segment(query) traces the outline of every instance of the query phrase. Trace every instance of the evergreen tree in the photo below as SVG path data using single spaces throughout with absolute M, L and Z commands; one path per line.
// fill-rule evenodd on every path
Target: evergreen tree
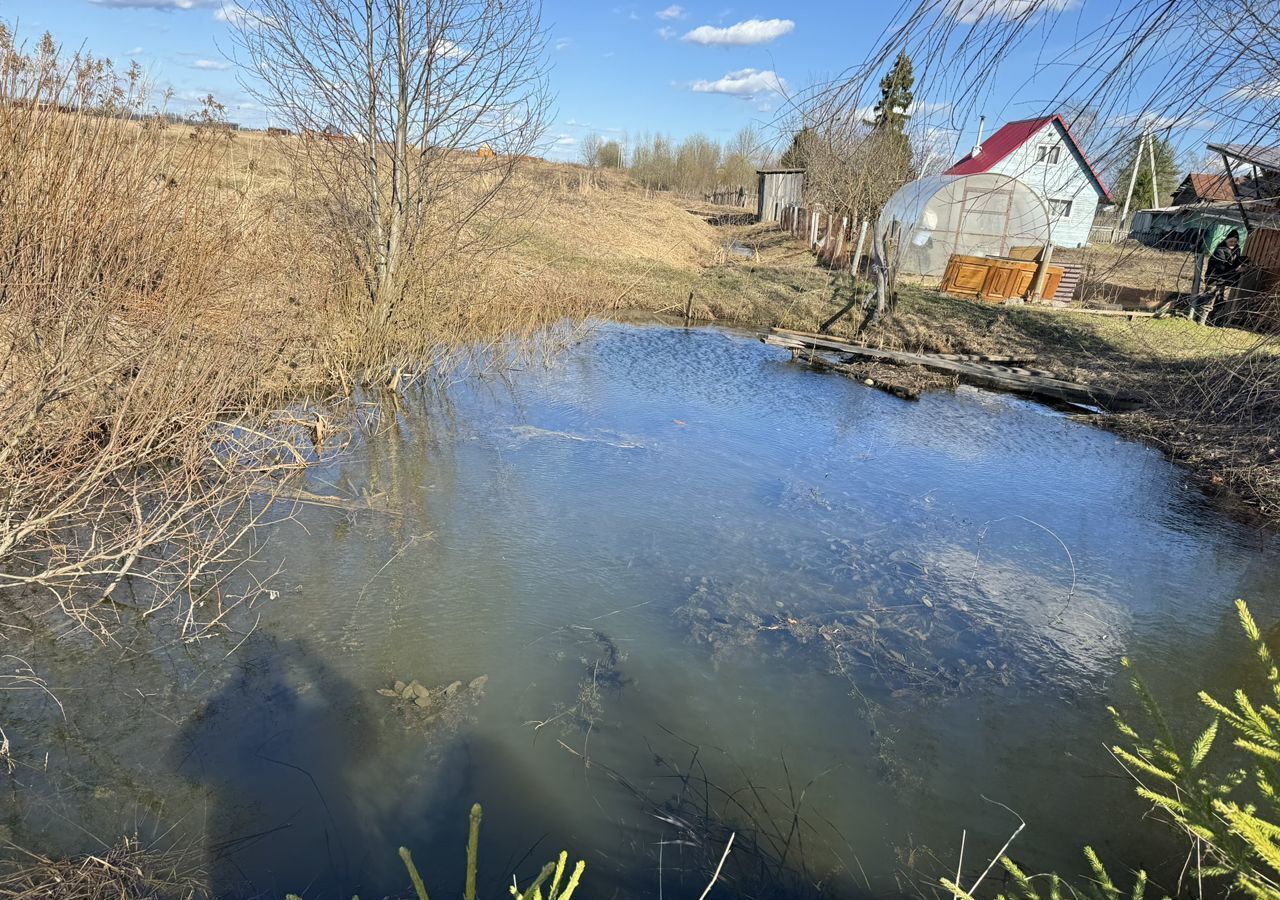
M 1168 205 L 1180 182 L 1175 150 L 1167 138 L 1153 137 L 1156 173 L 1156 186 L 1159 190 L 1159 197 L 1155 196 L 1153 189 L 1151 158 L 1151 153 L 1145 140 L 1137 140 L 1130 149 L 1125 163 L 1115 184 L 1116 192 L 1127 191 L 1135 164 L 1139 167 L 1129 208 L 1131 213 L 1136 210 L 1164 207 Z
M 816 129 L 806 126 L 794 135 L 791 144 L 781 157 L 779 165 L 783 168 L 807 168 L 814 156 L 818 137 Z
M 911 60 L 904 51 L 899 53 L 890 71 L 880 82 L 881 97 L 874 110 L 873 124 L 877 130 L 886 129 L 901 132 L 910 116 L 907 112 L 913 101 L 914 97 L 912 92 L 915 82 Z

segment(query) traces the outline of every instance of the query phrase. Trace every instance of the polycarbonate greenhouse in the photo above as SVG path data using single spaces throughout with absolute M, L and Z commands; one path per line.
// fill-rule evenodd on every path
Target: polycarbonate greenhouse
M 896 260 L 899 273 L 941 277 L 952 254 L 979 256 L 1007 256 L 1013 247 L 1042 246 L 1050 240 L 1050 223 L 1048 207 L 1038 193 L 1014 177 L 991 173 L 962 176 L 933 175 L 906 184 L 886 202 L 876 226 L 886 252 L 891 252 L 893 227 L 896 222 L 901 230 L 896 246 Z

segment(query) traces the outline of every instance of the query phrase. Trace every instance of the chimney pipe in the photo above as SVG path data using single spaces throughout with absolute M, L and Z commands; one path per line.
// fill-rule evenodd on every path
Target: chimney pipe
M 980 115 L 979 121 L 977 141 L 971 153 L 971 157 L 977 157 L 982 151 L 982 143 L 985 121 L 985 115 Z

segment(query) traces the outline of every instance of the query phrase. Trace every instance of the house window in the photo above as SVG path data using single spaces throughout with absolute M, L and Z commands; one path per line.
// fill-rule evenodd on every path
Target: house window
M 1038 161 L 1053 164 L 1057 164 L 1060 160 L 1061 147 L 1057 145 L 1051 146 L 1043 145 L 1038 147 Z
M 1052 218 L 1057 219 L 1069 218 L 1072 212 L 1073 204 L 1073 200 L 1049 199 L 1049 207 Z

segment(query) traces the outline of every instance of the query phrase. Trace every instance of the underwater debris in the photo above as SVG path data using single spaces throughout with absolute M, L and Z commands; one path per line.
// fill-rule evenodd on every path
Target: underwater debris
M 410 728 L 419 729 L 436 728 L 455 729 L 469 719 L 471 710 L 483 696 L 488 680 L 488 675 L 480 675 L 465 685 L 460 680 L 433 688 L 428 688 L 415 679 L 407 683 L 398 679 L 390 689 L 380 688 L 377 693 L 392 700 L 395 708 Z
M 566 631 L 586 634 L 577 643 L 593 645 L 593 652 L 580 654 L 578 659 L 584 670 L 572 703 L 556 703 L 553 714 L 545 719 L 526 723 L 539 729 L 554 722 L 560 723 L 563 734 L 573 730 L 588 732 L 599 726 L 604 714 L 604 695 L 606 691 L 618 692 L 632 681 L 620 671 L 620 664 L 626 661 L 626 655 L 606 632 L 585 626 L 570 626 Z
M 801 651 L 814 654 L 829 671 L 846 677 L 857 686 L 878 685 L 888 697 L 927 699 L 973 690 L 981 686 L 1005 686 L 1037 676 L 1038 664 L 1019 649 L 1003 628 L 962 602 L 950 602 L 926 593 L 889 605 L 869 596 L 852 608 L 807 612 L 771 599 L 763 600 L 737 590 L 722 589 L 705 579 L 694 588 L 687 603 L 676 610 L 676 617 L 687 629 L 692 642 L 709 646 L 716 662 L 732 653 L 746 651 L 793 656 Z

